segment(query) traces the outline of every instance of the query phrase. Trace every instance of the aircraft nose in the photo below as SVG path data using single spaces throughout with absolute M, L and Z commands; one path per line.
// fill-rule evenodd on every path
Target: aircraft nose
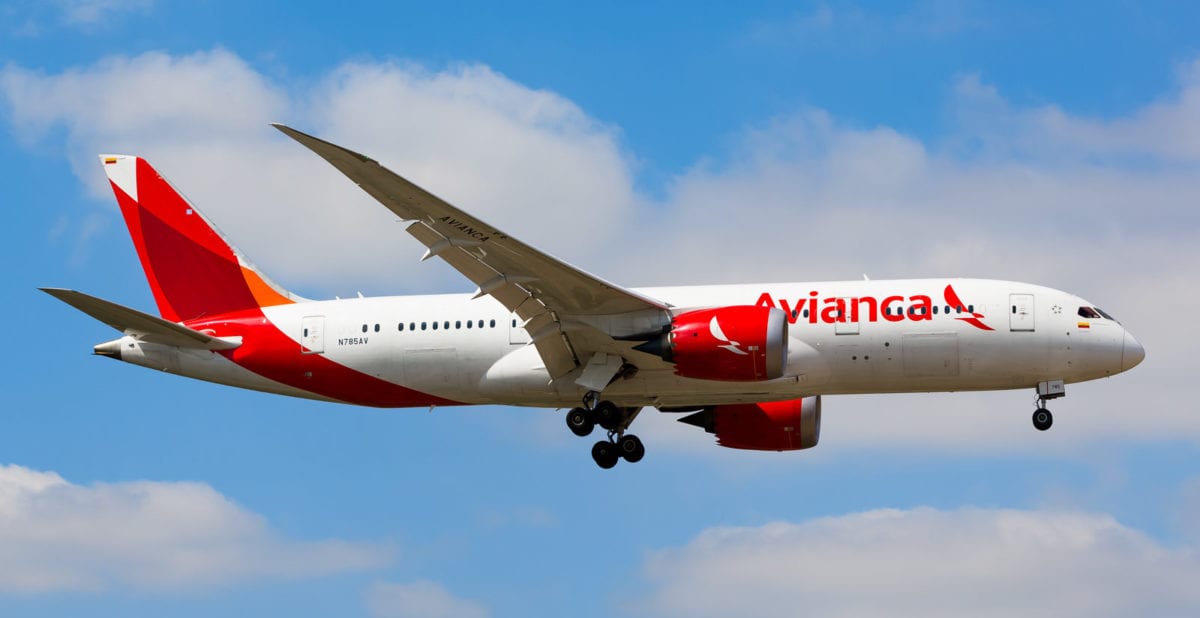
M 1145 351 L 1142 345 L 1127 331 L 1125 330 L 1122 355 L 1122 371 L 1126 371 L 1136 366 L 1142 362 L 1145 357 Z

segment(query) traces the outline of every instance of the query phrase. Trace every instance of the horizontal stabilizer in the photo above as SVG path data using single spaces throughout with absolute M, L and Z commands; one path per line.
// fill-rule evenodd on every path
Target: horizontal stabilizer
M 242 344 L 238 341 L 232 341 L 215 337 L 151 315 L 73 290 L 54 288 L 40 288 L 41 290 L 121 332 L 147 342 L 190 348 L 213 350 L 234 349 Z

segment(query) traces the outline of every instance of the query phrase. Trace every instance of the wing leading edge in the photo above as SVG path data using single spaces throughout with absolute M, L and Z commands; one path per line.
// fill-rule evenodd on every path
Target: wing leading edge
M 668 305 L 610 283 L 533 248 L 462 211 L 365 156 L 280 124 L 272 125 L 323 158 L 407 223 L 407 231 L 428 248 L 423 258 L 440 257 L 478 286 L 477 296 L 490 295 L 521 318 L 553 380 L 590 364 L 614 365 L 611 356 L 625 357 L 636 343 L 627 340 L 632 336 L 657 331 L 669 322 Z M 580 376 L 581 383 L 593 390 L 601 390 L 616 371 L 604 377 L 593 371 Z

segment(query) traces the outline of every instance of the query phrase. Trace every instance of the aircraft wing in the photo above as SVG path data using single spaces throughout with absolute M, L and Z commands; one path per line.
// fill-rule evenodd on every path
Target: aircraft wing
M 240 342 L 214 337 L 205 333 L 105 300 L 72 290 L 56 288 L 40 288 L 41 290 L 125 334 L 134 336 L 144 341 L 182 347 L 212 350 L 224 350 L 240 347 Z
M 423 260 L 435 256 L 444 260 L 478 286 L 478 295 L 490 295 L 522 319 L 553 380 L 577 368 L 594 365 L 602 368 L 589 371 L 588 387 L 600 391 L 619 367 L 619 357 L 627 353 L 633 344 L 613 337 L 631 336 L 662 327 L 668 305 L 605 281 L 531 247 L 464 212 L 363 155 L 277 123 L 274 127 L 318 154 L 407 223 L 407 231 L 428 248 Z

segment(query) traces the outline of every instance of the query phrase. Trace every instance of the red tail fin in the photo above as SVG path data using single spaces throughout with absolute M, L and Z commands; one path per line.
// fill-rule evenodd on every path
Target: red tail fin
M 276 286 L 240 255 L 200 213 L 143 159 L 131 156 L 101 155 L 103 163 L 162 317 L 175 322 L 240 310 L 295 302 L 296 297 Z

